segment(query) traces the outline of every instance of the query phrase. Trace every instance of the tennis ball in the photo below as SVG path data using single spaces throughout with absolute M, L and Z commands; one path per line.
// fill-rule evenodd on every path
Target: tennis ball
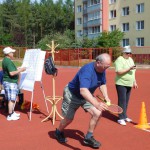
M 106 104 L 109 106 L 111 105 L 111 104 L 108 100 Z

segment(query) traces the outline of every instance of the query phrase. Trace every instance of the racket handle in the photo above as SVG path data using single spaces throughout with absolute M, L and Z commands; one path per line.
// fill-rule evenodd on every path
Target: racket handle
M 97 96 L 98 98 L 104 102 L 109 106 L 111 105 L 111 103 L 98 95 Z
M 98 95 L 97 96 L 98 98 L 104 102 L 107 103 L 107 101 L 103 98 Z

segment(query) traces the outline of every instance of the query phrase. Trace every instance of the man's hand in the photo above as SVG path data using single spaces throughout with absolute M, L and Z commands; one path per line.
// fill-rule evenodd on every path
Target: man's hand
M 104 102 L 99 102 L 98 106 L 97 107 L 98 110 L 103 111 L 108 110 L 108 108 L 107 104 L 103 103 Z
M 26 67 L 21 67 L 17 69 L 19 70 L 17 71 L 22 72 L 26 70 Z
M 109 106 L 111 105 L 111 101 L 108 96 L 104 98 L 106 104 Z

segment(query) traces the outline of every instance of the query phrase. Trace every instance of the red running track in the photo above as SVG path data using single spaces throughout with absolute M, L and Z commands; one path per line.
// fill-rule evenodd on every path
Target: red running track
M 37 82 L 35 85 L 34 96 L 34 103 L 38 103 L 40 107 L 40 111 L 32 112 L 32 119 L 30 122 L 28 119 L 29 112 L 20 110 L 17 105 L 16 110 L 21 113 L 21 119 L 18 121 L 14 121 L 8 122 L 6 119 L 6 113 L 4 109 L 0 109 L 0 150 L 7 150 L 9 149 L 14 150 L 90 150 L 91 148 L 84 146 L 83 141 L 83 137 L 87 130 L 90 116 L 82 110 L 82 108 L 79 109 L 76 114 L 73 122 L 66 130 L 66 135 L 68 139 L 67 144 L 61 144 L 56 141 L 54 137 L 54 133 L 55 129 L 59 124 L 60 118 L 56 115 L 56 120 L 53 126 L 51 120 L 41 123 L 41 122 L 48 114 L 46 110 L 45 104 L 40 83 Z M 117 116 L 104 112 L 102 117 L 99 123 L 96 128 L 94 136 L 98 140 L 102 143 L 101 150 L 150 150 L 150 132 L 135 128 L 134 125 L 138 123 L 139 121 L 141 106 L 141 104 L 144 100 L 146 107 L 146 111 L 147 119 L 150 123 L 150 80 L 149 82 L 150 70 L 148 69 L 137 69 L 137 82 L 139 86 L 138 90 L 133 90 L 131 95 L 128 112 L 129 117 L 133 118 L 134 123 L 127 123 L 127 126 L 122 126 L 116 123 L 117 119 Z M 59 75 L 55 78 L 56 84 L 56 96 L 62 96 L 63 89 L 66 84 L 71 80 L 78 70 L 78 68 L 59 68 Z M 107 78 L 108 92 L 113 103 L 117 103 L 117 97 L 114 82 L 115 74 L 114 69 L 108 69 L 107 72 Z M 43 72 L 43 83 L 44 89 L 46 96 L 52 96 L 52 77 L 47 75 Z M 25 99 L 30 101 L 31 97 L 31 92 L 24 91 Z M 60 109 L 61 103 L 60 101 L 57 106 L 59 112 L 61 113 Z M 48 102 L 49 110 L 51 110 L 51 104 Z M 95 92 L 98 94 L 98 91 Z

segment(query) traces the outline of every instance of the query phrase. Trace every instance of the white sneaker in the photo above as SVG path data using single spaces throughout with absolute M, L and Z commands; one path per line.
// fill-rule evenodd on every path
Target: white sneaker
M 121 120 L 117 120 L 118 123 L 124 126 L 126 125 L 126 121 L 125 123 L 124 119 L 119 119 Z
M 128 122 L 132 122 L 132 119 L 128 118 L 126 118 L 125 121 Z
M 8 121 L 15 120 L 19 120 L 21 118 L 19 117 L 18 117 L 13 114 L 9 115 L 8 114 L 7 119 Z
M 18 117 L 20 117 L 20 113 L 16 113 L 14 110 L 13 115 L 14 115 Z

